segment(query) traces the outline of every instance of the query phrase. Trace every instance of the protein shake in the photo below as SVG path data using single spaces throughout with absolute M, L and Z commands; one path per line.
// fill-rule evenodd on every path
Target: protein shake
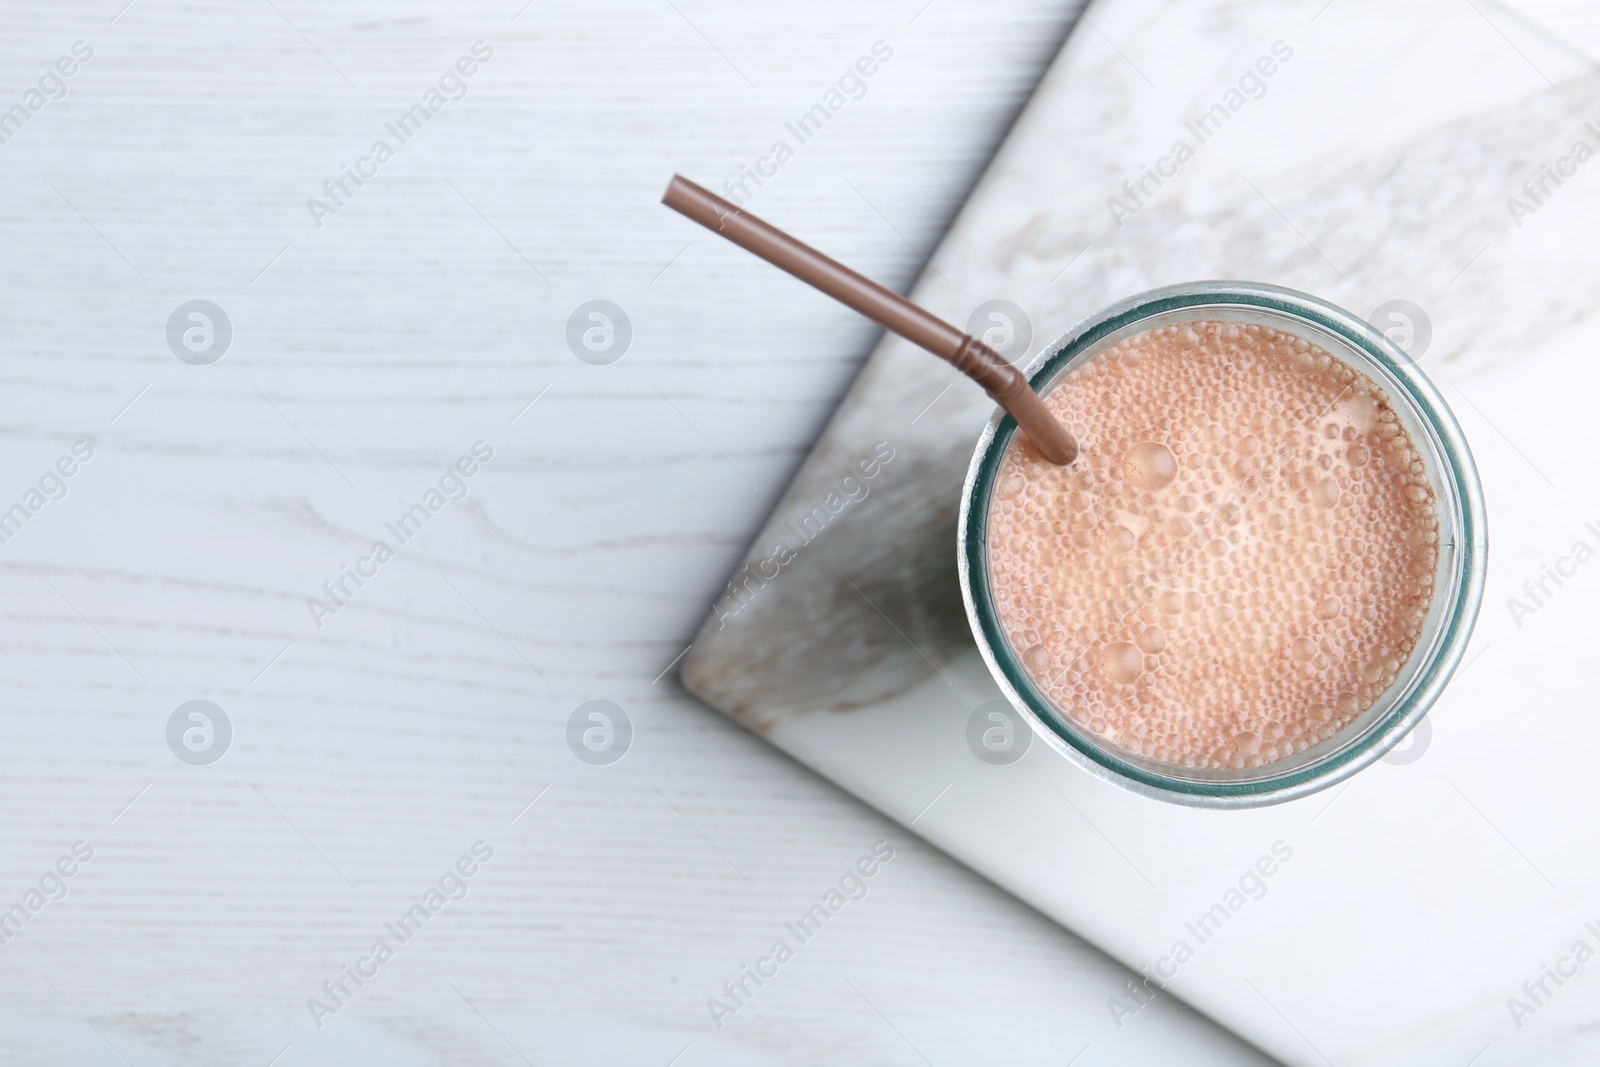
M 1044 399 L 1078 439 L 1082 455 L 1070 468 L 1050 464 L 1025 437 L 1014 438 L 1000 467 L 988 521 L 987 554 L 993 597 L 1005 634 L 1037 687 L 1063 714 L 1111 746 L 1153 761 L 1190 769 L 1243 769 L 1273 763 L 1328 739 L 1375 703 L 1398 677 L 1421 636 L 1433 594 L 1439 547 L 1438 509 L 1421 456 L 1379 385 L 1305 339 L 1264 326 L 1223 321 L 1196 321 L 1156 328 L 1118 342 L 1069 374 Z

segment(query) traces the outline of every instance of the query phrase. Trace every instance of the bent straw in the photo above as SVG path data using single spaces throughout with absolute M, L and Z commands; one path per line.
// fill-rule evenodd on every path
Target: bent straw
M 850 307 L 889 330 L 944 359 L 974 380 L 1013 417 L 1051 463 L 1071 464 L 1078 454 L 1077 442 L 1045 406 L 1024 375 L 995 350 L 903 298 L 681 176 L 674 175 L 662 203 Z

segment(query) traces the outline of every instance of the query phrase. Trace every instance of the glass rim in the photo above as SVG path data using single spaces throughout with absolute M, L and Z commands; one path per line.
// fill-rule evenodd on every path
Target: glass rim
M 1441 460 L 1438 472 L 1452 499 L 1439 501 L 1441 535 L 1450 530 L 1456 538 L 1447 587 L 1436 585 L 1435 597 L 1448 596 L 1431 653 L 1410 676 L 1405 692 L 1359 736 L 1326 757 L 1273 774 L 1268 763 L 1260 776 L 1245 780 L 1207 780 L 1166 773 L 1122 756 L 1069 722 L 1038 689 L 1015 655 L 1000 623 L 990 590 L 986 534 L 989 509 L 1000 463 L 1019 428 L 1011 416 L 997 409 L 978 439 L 964 485 L 958 524 L 958 567 L 969 626 L 990 672 L 1007 699 L 1051 747 L 1098 778 L 1146 796 L 1196 807 L 1231 808 L 1264 806 L 1308 795 L 1343 780 L 1381 758 L 1399 743 L 1433 706 L 1464 654 L 1481 605 L 1487 561 L 1486 516 L 1481 486 L 1468 443 L 1438 389 L 1385 335 L 1351 313 L 1309 294 L 1269 284 L 1233 281 L 1200 281 L 1156 288 L 1124 299 L 1087 318 L 1033 357 L 1024 370 L 1033 388 L 1046 390 L 1079 359 L 1093 358 L 1103 340 L 1133 325 L 1172 312 L 1207 308 L 1249 310 L 1300 321 L 1337 338 L 1366 362 L 1351 364 L 1372 378 L 1419 423 Z

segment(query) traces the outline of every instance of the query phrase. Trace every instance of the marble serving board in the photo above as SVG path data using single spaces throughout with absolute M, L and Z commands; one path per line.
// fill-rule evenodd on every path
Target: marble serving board
M 1600 1052 L 1599 975 L 1584 974 L 1579 942 L 1600 949 L 1600 839 L 1591 646 L 1596 637 L 1600 498 L 1584 457 L 1594 454 L 1600 260 L 1585 240 L 1600 221 L 1600 164 L 1585 172 L 1576 142 L 1600 149 L 1600 81 L 1588 48 L 1600 39 L 1591 15 L 1558 0 L 1528 4 L 1105 0 L 1090 6 L 910 295 L 957 324 L 992 299 L 1023 309 L 1024 359 L 1103 304 L 1155 285 L 1205 278 L 1259 279 L 1314 292 L 1364 315 L 1396 299 L 1414 303 L 1405 340 L 1457 412 L 1478 459 L 1488 500 L 1492 548 L 1485 606 L 1462 670 L 1410 745 L 1335 790 L 1262 811 L 1213 812 L 1163 805 L 1094 780 L 1038 742 L 1010 766 L 981 762 L 966 742 L 969 716 L 998 694 L 971 642 L 956 585 L 955 526 L 962 477 L 990 402 L 943 364 L 893 337 L 882 339 L 706 621 L 683 664 L 682 681 L 701 698 L 1135 969 L 1162 973 L 1166 988 L 1286 1063 L 1357 1065 L 1592 1063 Z M 1106 1009 L 1122 1028 L 1138 1027 L 1141 998 L 1108 989 Z M 1548 563 L 1566 576 L 1538 588 Z M 1539 184 L 1545 164 L 1567 176 Z M 773 219 L 804 234 L 805 219 Z

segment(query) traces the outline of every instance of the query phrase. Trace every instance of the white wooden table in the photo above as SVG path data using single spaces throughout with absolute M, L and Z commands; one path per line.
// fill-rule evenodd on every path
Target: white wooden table
M 0 757 L 0 911 L 21 905 L 0 949 L 0 1064 L 95 1064 L 936 1063 L 1238 1063 L 1254 1054 L 1165 999 L 1109 1041 L 1104 1004 L 1127 974 L 1074 938 L 705 709 L 663 677 L 873 340 L 868 324 L 690 228 L 655 202 L 674 169 L 718 187 L 761 158 L 879 40 L 893 55 L 764 186 L 752 206 L 809 223 L 804 236 L 894 286 L 910 282 L 1064 35 L 1072 5 L 1056 0 L 733 3 L 728 0 L 336 5 L 99 0 L 0 8 L 0 109 L 24 107 L 0 152 L 5 219 L 0 249 L 0 506 L 27 512 L 0 550 L 5 741 Z M 850 907 L 719 1031 L 706 1005 L 880 839 L 897 851 Z M 591 766 L 568 748 L 568 716 L 595 698 L 625 708 L 635 734 L 621 762 Z M 567 318 L 594 298 L 623 307 L 634 335 L 620 362 L 592 366 L 568 350 Z M 191 699 L 220 706 L 233 734 L 219 761 L 190 766 L 168 745 L 168 717 Z M 174 356 L 167 320 L 189 300 L 213 301 L 232 328 L 223 358 L 200 366 Z M 481 440 L 494 454 L 407 544 L 386 531 Z M 494 852 L 410 941 L 388 931 L 479 840 Z M 493 50 L 405 142 L 387 130 L 480 40 Z M 79 439 L 94 449 L 52 501 L 27 495 Z M 80 840 L 93 858 L 45 875 Z M 397 558 L 370 562 L 380 537 Z

